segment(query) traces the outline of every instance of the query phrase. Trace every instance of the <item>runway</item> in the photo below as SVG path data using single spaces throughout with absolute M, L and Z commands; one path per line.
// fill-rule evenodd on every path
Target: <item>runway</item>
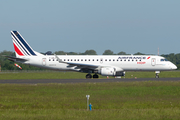
M 125 78 L 116 78 L 112 79 L 34 79 L 18 80 L 0 80 L 0 84 L 37 84 L 42 83 L 40 84 L 51 83 L 88 83 L 103 82 L 127 82 L 142 81 L 180 81 L 180 78 L 136 78 L 138 79 L 132 78 L 131 79 Z

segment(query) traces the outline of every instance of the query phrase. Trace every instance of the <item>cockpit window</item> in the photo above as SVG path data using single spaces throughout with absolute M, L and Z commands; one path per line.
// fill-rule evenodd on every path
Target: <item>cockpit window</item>
M 169 61 L 166 59 L 161 59 L 161 61 Z

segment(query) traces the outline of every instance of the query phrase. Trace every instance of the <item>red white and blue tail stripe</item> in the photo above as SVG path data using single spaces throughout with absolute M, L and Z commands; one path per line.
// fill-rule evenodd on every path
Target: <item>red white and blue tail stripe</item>
M 13 42 L 14 47 L 16 54 L 16 55 L 21 56 L 36 56 L 36 53 L 35 52 L 25 40 L 20 34 L 18 31 L 11 31 L 11 34 Z

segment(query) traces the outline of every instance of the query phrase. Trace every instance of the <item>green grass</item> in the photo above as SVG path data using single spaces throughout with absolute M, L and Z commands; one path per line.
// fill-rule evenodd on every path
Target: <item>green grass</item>
M 0 84 L 0 120 L 7 119 L 9 120 L 14 119 L 37 119 L 41 120 L 64 119 L 103 119 L 101 120 L 108 119 L 106 120 L 113 119 L 117 120 L 122 119 L 160 119 L 180 119 L 180 81 L 170 81 L 166 82 L 160 81 L 147 81 L 143 82 L 122 82 L 100 83 L 89 83 L 67 84 L 14 84 Z M 86 111 L 86 96 L 88 93 L 90 96 L 90 101 L 93 106 L 93 111 Z
M 155 76 L 155 72 L 126 72 L 126 78 L 131 78 L 135 77 L 140 78 L 154 78 Z M 171 78 L 180 77 L 180 71 L 161 71 L 160 75 L 159 73 L 160 78 Z
M 87 73 L 71 72 L 57 72 L 51 71 L 33 72 L 20 72 L 16 71 L 18 72 L 1 72 L 0 75 L 0 80 L 13 79 L 84 79 Z M 155 73 L 153 72 L 126 72 L 125 78 L 133 78 L 137 77 L 138 78 L 153 78 L 155 77 Z M 161 78 L 179 77 L 180 77 L 180 71 L 164 71 L 166 72 L 162 72 L 159 74 Z M 104 76 L 99 75 L 99 79 L 106 78 L 108 77 Z M 111 77 L 109 78 L 114 78 L 112 77 Z

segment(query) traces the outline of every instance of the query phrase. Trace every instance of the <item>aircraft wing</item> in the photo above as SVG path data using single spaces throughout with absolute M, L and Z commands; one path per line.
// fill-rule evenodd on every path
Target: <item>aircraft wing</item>
M 59 63 L 65 63 L 69 65 L 68 67 L 72 67 L 76 66 L 76 69 L 97 69 L 98 68 L 99 69 L 103 67 L 107 67 L 107 68 L 111 67 L 116 69 L 116 71 L 123 71 L 123 69 L 115 66 L 104 66 L 100 65 L 96 64 L 98 65 L 94 64 L 89 64 L 79 63 L 65 62 L 61 60 L 63 59 L 61 59 L 56 55 L 54 56 L 58 59 Z
M 3 56 L 8 58 L 8 60 L 13 61 L 19 61 L 23 62 L 28 61 L 28 59 L 18 58 L 10 56 L 3 55 Z
M 86 64 L 80 63 L 79 63 L 65 62 L 60 59 L 59 58 L 56 54 L 55 57 L 58 59 L 59 63 L 65 63 L 69 65 L 69 67 L 77 66 L 77 67 L 81 69 L 83 68 L 87 68 L 90 69 L 88 68 L 94 69 L 99 67 L 99 65 Z
M 68 63 L 68 62 L 66 63 L 70 65 L 70 67 L 77 66 L 79 68 L 90 68 L 94 69 L 99 67 L 99 65 L 86 64 L 78 63 Z

